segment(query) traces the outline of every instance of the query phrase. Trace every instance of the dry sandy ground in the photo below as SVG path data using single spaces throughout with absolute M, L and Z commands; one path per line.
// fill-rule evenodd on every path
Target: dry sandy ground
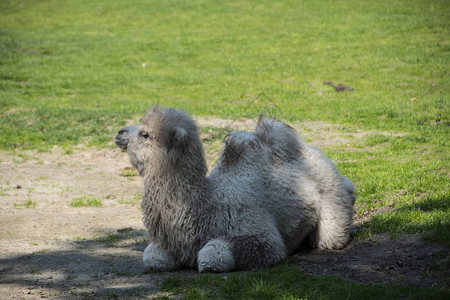
M 10 153 L 0 152 L 0 299 L 33 299 L 48 298 L 67 299 L 112 297 L 143 298 L 158 295 L 158 287 L 161 280 L 174 273 L 146 274 L 142 272 L 141 255 L 146 245 L 147 234 L 141 221 L 140 200 L 142 193 L 142 183 L 139 177 L 126 177 L 121 175 L 124 169 L 130 166 L 127 155 L 117 148 L 99 149 L 92 148 L 77 150 L 67 155 L 56 146 L 52 151 L 44 153 L 29 151 Z M 291 263 L 298 266 L 307 273 L 340 276 L 356 282 L 377 282 L 428 287 L 435 285 L 444 286 L 449 274 L 442 272 L 439 266 L 448 266 L 448 249 L 436 243 L 424 242 L 419 235 L 409 235 L 394 240 L 385 235 L 379 235 L 367 240 L 355 240 L 344 250 L 329 252 L 303 252 L 290 259 Z M 322 148 L 338 145 L 344 145 L 351 140 L 363 138 L 369 132 L 341 133 L 332 125 L 321 123 L 292 124 L 313 144 Z M 198 124 L 243 129 L 251 129 L 255 124 L 255 120 L 242 120 L 232 121 L 209 118 L 198 118 Z M 70 202 L 79 197 L 102 200 L 102 207 L 73 207 Z M 222 143 L 216 140 L 207 146 L 207 158 L 212 166 Z M 184 276 L 195 276 L 196 271 L 177 271 Z M 356 225 L 363 221 L 355 216 Z M 211 137 L 205 135 L 205 143 Z

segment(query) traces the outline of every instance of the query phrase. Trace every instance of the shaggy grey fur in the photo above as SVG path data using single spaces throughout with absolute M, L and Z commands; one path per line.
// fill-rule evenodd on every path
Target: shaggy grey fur
M 255 269 L 275 264 L 292 253 L 305 241 L 309 241 L 313 247 L 332 249 L 344 247 L 349 241 L 355 199 L 353 184 L 339 173 L 335 166 L 321 151 L 305 144 L 294 129 L 277 120 L 260 118 L 254 132 L 233 132 L 225 139 L 225 146 L 216 167 L 208 177 L 204 153 L 195 122 L 182 110 L 154 108 L 146 112 L 141 126 L 129 135 L 116 136 L 116 144 L 127 150 L 131 161 L 143 178 L 145 188 L 142 202 L 143 220 L 149 232 L 151 241 L 144 254 L 144 264 L 150 270 L 173 270 L 184 266 L 197 268 L 201 271 L 229 271 L 235 269 Z

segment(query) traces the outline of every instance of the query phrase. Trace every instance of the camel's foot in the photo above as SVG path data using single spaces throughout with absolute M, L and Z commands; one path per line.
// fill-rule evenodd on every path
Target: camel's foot
M 173 270 L 178 269 L 179 265 L 175 258 L 174 258 L 165 250 L 152 242 L 151 241 L 144 251 L 143 256 L 143 261 L 146 271 L 169 271 Z
M 198 256 L 198 268 L 199 272 L 211 271 L 212 272 L 227 272 L 236 268 L 235 263 L 229 242 L 221 239 L 215 239 L 210 241 L 199 251 Z

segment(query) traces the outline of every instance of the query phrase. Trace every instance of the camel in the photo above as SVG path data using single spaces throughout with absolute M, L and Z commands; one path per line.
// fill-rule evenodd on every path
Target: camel
M 294 253 L 303 244 L 322 249 L 336 249 L 344 247 L 349 241 L 352 223 L 353 207 L 356 199 L 353 183 L 339 173 L 332 161 L 319 150 L 306 144 L 292 127 L 278 120 L 260 118 L 254 132 L 231 132 L 225 140 L 224 148 L 216 165 L 209 175 L 196 123 L 186 112 L 178 109 L 155 106 L 147 111 L 140 126 L 129 126 L 121 129 L 116 137 L 116 145 L 127 151 L 131 163 L 143 178 L 144 192 L 142 201 L 143 221 L 149 233 L 150 241 L 143 254 L 143 264 L 148 271 L 170 271 L 185 267 L 196 268 L 200 272 L 226 272 L 236 270 L 252 270 L 274 265 Z

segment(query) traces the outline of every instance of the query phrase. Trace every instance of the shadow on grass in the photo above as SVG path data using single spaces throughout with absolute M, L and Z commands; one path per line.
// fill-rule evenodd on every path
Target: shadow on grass
M 164 290 L 177 295 L 183 295 L 183 299 L 398 299 L 402 298 L 411 299 L 448 299 L 450 293 L 443 289 L 420 289 L 416 287 L 412 287 L 378 284 L 356 284 L 341 278 L 329 276 L 311 276 L 306 274 L 297 266 L 285 262 L 269 268 L 253 272 L 239 272 L 224 274 L 194 276 L 187 280 L 174 275 L 165 280 L 161 286 Z
M 366 232 L 372 233 L 391 232 L 395 234 L 408 233 L 419 233 L 423 234 L 425 238 L 445 243 L 450 248 L 450 198 L 447 194 L 440 196 L 433 196 L 418 200 L 413 201 L 407 204 L 402 204 L 397 208 L 392 211 L 382 214 L 374 215 L 370 221 L 362 226 Z

